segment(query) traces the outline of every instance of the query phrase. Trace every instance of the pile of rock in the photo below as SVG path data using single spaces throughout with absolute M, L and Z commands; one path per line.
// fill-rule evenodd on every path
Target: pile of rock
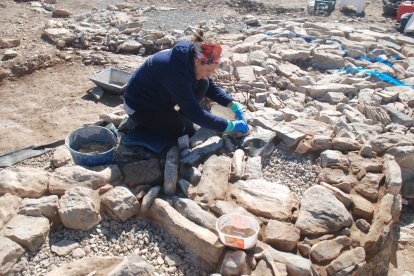
M 109 51 L 119 53 L 142 54 L 148 54 L 171 47 L 176 41 L 176 39 L 186 34 L 192 33 L 191 29 L 184 31 L 177 31 L 169 33 L 158 30 L 147 30 L 142 27 L 144 20 L 144 13 L 155 8 L 141 8 L 129 5 L 125 6 L 119 4 L 118 7 L 109 6 L 106 10 L 95 10 L 85 14 L 78 15 L 68 19 L 51 19 L 45 27 L 44 36 L 46 37 L 59 48 L 72 47 L 84 49 L 88 48 L 99 51 Z
M 145 157 L 119 166 L 113 165 L 103 168 L 87 168 L 68 164 L 68 158 L 57 152 L 52 162 L 57 168 L 50 172 L 38 169 L 20 167 L 0 171 L 0 192 L 4 207 L 2 218 L 2 241 L 10 250 L 2 252 L 2 273 L 8 271 L 26 250 L 37 250 L 46 240 L 51 224 L 61 222 L 66 228 L 83 230 L 92 229 L 101 223 L 103 212 L 120 221 L 126 221 L 136 215 L 152 220 L 172 235 L 197 258 L 196 264 L 209 272 L 217 271 L 224 275 L 271 275 L 271 264 L 275 264 L 281 275 L 311 275 L 317 273 L 332 275 L 361 274 L 383 274 L 387 269 L 393 236 L 393 228 L 399 217 L 402 202 L 411 203 L 414 197 L 414 138 L 413 117 L 414 95 L 411 86 L 393 86 L 364 70 L 336 71 L 349 66 L 356 66 L 383 73 L 412 85 L 414 39 L 397 35 L 392 36 L 378 28 L 374 30 L 295 21 L 278 21 L 269 19 L 241 34 L 220 35 L 225 51 L 220 80 L 237 100 L 245 104 L 248 110 L 248 122 L 252 128 L 250 135 L 243 139 L 227 136 L 201 128 L 192 138 L 180 137 L 177 147 L 170 148 L 164 159 Z M 147 32 L 118 15 L 111 22 L 92 23 L 81 17 L 75 20 L 80 25 L 62 26 L 55 22 L 45 32 L 57 43 L 90 46 L 95 42 L 113 51 L 129 49 L 135 44 L 138 53 L 143 49 L 159 50 L 172 45 L 174 41 L 159 32 Z M 260 241 L 252 251 L 230 250 L 219 241 L 215 224 L 220 215 L 235 212 L 255 217 L 261 226 Z M 297 175 L 298 180 L 293 186 L 281 181 L 280 175 L 272 176 L 279 160 L 277 153 L 283 148 L 299 154 L 317 156 L 319 167 L 309 161 L 310 172 L 299 166 L 291 166 L 286 174 Z M 111 266 L 112 275 L 139 268 L 151 275 L 150 269 L 145 261 L 134 255 L 104 263 Z M 391 65 L 356 58 L 362 55 L 372 58 L 390 56 Z M 105 23 L 111 25 L 118 40 L 110 44 L 111 39 L 102 28 Z M 131 149 L 120 148 L 120 156 L 127 154 Z M 57 268 L 53 273 L 62 273 L 64 268 Z M 121 32 L 132 28 L 137 28 L 130 32 Z M 216 105 L 213 112 L 220 112 Z

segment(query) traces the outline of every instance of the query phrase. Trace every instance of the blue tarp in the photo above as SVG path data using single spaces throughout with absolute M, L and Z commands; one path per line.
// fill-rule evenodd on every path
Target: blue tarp
M 360 56 L 358 56 L 353 59 L 358 60 L 359 60 L 363 59 L 373 63 L 376 62 L 378 62 L 386 64 L 388 66 L 392 67 L 393 63 L 391 61 L 383 59 L 379 57 L 375 58 L 374 60 L 366 56 L 362 55 Z
M 414 86 L 407 84 L 393 77 L 381 72 L 377 72 L 369 70 L 359 67 L 350 67 L 343 70 L 338 71 L 341 72 L 348 72 L 352 73 L 363 72 L 375 77 L 385 82 L 391 83 L 392 84 L 396 86 L 407 86 L 413 88 L 414 88 Z
M 364 55 L 362 55 L 354 58 L 355 60 L 359 60 L 363 59 L 374 63 L 375 62 L 380 62 L 385 64 L 391 67 L 393 64 L 390 60 L 386 59 L 383 59 L 379 57 L 375 58 L 374 60 Z M 396 60 L 401 60 L 401 58 L 397 56 L 390 56 L 391 59 Z

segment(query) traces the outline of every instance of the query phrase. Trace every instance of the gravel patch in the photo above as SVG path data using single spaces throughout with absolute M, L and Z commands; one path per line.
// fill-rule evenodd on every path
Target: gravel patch
M 17 163 L 10 167 L 29 167 L 43 169 L 49 171 L 51 171 L 51 160 L 53 156 L 53 154 L 55 150 L 51 150 L 49 151 L 44 153 L 40 155 L 29 158 L 21 161 Z
M 105 216 L 100 224 L 90 230 L 86 231 L 72 230 L 60 225 L 56 231 L 50 233 L 49 237 L 49 241 L 45 243 L 39 251 L 35 252 L 27 252 L 12 269 L 9 275 L 43 275 L 60 265 L 74 261 L 79 258 L 95 256 L 126 256 L 132 253 L 138 254 L 142 258 L 152 264 L 159 275 L 205 275 L 206 273 L 196 268 L 193 264 L 195 263 L 190 253 L 186 252 L 184 248 L 177 242 L 177 239 L 169 235 L 156 225 L 150 222 L 137 218 L 130 219 L 126 222 L 120 222 Z M 51 251 L 51 247 L 64 239 L 77 242 L 80 246 L 74 250 L 68 256 L 59 256 Z
M 157 10 L 153 11 L 149 11 L 144 13 L 144 15 L 147 19 L 147 21 L 143 23 L 143 29 L 155 29 L 167 31 L 171 30 L 176 29 L 180 30 L 185 29 L 190 26 L 197 27 L 197 24 L 203 21 L 207 22 L 210 20 L 218 20 L 222 18 L 224 14 L 216 13 L 211 13 L 200 11 L 192 11 L 176 10 L 172 10 L 164 11 Z
M 288 186 L 291 190 L 296 198 L 299 199 L 302 197 L 304 191 L 310 187 L 316 184 L 316 180 L 318 175 L 319 167 L 316 162 L 312 161 L 309 157 L 299 155 L 285 150 L 281 144 L 278 144 L 273 153 L 268 157 L 263 159 L 263 174 L 265 179 L 271 181 L 279 182 L 283 185 Z

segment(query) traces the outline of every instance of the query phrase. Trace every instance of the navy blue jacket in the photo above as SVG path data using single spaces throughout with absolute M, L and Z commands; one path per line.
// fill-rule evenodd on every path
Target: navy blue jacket
M 227 121 L 208 112 L 202 109 L 196 99 L 195 93 L 196 83 L 192 47 L 194 43 L 188 42 L 179 42 L 171 49 L 159 52 L 148 58 L 136 71 L 128 83 L 125 95 L 125 103 L 134 110 L 146 111 L 144 110 L 173 109 L 176 103 L 180 108 L 180 111 L 189 119 L 198 125 L 219 131 L 224 131 L 227 126 Z M 223 106 L 227 106 L 233 99 L 222 89 L 215 85 L 213 81 L 209 79 L 209 86 L 206 96 L 216 102 Z

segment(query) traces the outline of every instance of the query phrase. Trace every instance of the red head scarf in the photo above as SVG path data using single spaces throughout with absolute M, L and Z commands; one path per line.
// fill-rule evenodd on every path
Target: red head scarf
M 206 64 L 219 64 L 222 50 L 221 45 L 217 43 L 212 43 L 196 42 L 194 46 L 195 46 L 195 58 Z

